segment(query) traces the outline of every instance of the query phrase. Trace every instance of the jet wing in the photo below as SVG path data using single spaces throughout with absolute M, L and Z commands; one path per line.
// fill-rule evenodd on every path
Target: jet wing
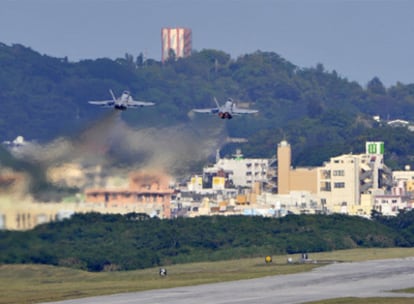
M 134 101 L 129 101 L 127 105 L 128 108 L 134 108 L 148 106 L 152 106 L 156 104 L 152 102 L 142 101 L 138 101 L 132 100 Z
M 205 109 L 193 109 L 194 112 L 199 113 L 204 113 L 215 114 L 219 112 L 219 108 L 209 108 Z
M 112 100 L 105 100 L 103 101 L 88 101 L 89 104 L 98 105 L 105 107 L 110 107 L 114 106 L 114 101 Z
M 249 109 L 245 109 L 235 108 L 237 109 L 233 109 L 232 113 L 235 115 L 252 114 L 260 112 L 257 110 Z

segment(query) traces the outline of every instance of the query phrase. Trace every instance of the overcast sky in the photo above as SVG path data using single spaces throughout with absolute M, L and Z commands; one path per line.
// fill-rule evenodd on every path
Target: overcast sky
M 234 58 L 257 50 L 274 52 L 301 68 L 313 67 L 321 62 L 328 71 L 334 70 L 341 76 L 365 86 L 375 75 L 388 87 L 399 81 L 405 84 L 414 83 L 414 1 L 405 0 L 218 0 L 0 0 L 0 42 L 10 45 L 18 43 L 27 46 L 40 53 L 56 57 L 67 57 L 71 61 L 105 57 L 113 59 L 123 57 L 127 53 L 137 56 L 141 52 L 148 58 L 161 60 L 161 27 L 187 27 L 192 29 L 194 50 L 215 49 L 224 51 Z

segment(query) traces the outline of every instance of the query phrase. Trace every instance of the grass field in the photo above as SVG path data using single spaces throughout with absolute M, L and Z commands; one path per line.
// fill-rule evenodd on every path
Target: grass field
M 192 285 L 255 278 L 259 277 L 307 271 L 320 265 L 312 263 L 306 264 L 299 263 L 287 264 L 287 256 L 272 256 L 273 262 L 266 265 L 265 258 L 258 258 L 213 262 L 172 265 L 166 267 L 169 274 L 165 277 L 159 277 L 158 268 L 120 272 L 106 272 L 94 273 L 60 267 L 41 265 L 0 265 L 0 304 L 27 303 L 35 303 L 108 294 L 113 293 L 127 292 Z M 357 261 L 414 256 L 414 248 L 391 248 L 387 249 L 358 249 L 309 254 L 309 259 L 320 261 Z M 336 303 L 413 303 L 408 299 L 398 299 L 398 292 L 394 302 L 389 299 L 385 302 L 374 299 L 370 302 L 366 299 L 362 302 L 358 299 L 344 299 L 315 302 L 329 304 Z M 297 261 L 301 255 L 291 255 L 292 261 Z

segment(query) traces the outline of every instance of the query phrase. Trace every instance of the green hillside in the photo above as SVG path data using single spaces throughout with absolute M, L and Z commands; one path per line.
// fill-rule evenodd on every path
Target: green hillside
M 0 263 L 13 264 L 27 264 L 31 263 L 57 265 L 93 271 L 138 269 L 171 264 L 244 258 L 249 257 L 262 257 L 268 255 L 320 252 L 342 249 L 378 247 L 410 247 L 414 245 L 413 229 L 414 212 L 408 212 L 391 219 L 376 217 L 375 221 L 362 218 L 336 214 L 328 216 L 324 215 L 291 215 L 281 218 L 271 218 L 236 216 L 225 217 L 221 216 L 190 218 L 179 218 L 171 220 L 161 220 L 138 214 L 118 215 L 105 215 L 93 213 L 75 215 L 70 219 L 39 226 L 32 230 L 23 232 L 14 231 L 0 231 Z
M 248 143 L 238 144 L 221 142 L 222 156 L 233 154 L 236 147 L 241 148 L 246 157 L 272 157 L 275 153 L 275 147 L 280 140 L 287 139 L 292 145 L 294 165 L 319 165 L 330 157 L 349 152 L 363 152 L 365 140 L 384 140 L 386 149 L 385 160 L 390 167 L 400 169 L 408 163 L 413 167 L 414 133 L 402 128 L 391 128 L 384 124 L 374 123 L 372 115 L 379 115 L 384 119 L 400 119 L 411 120 L 414 115 L 414 84 L 401 84 L 386 88 L 375 75 L 368 84 L 358 84 L 340 76 L 340 71 L 326 71 L 322 64 L 309 68 L 301 68 L 272 52 L 256 52 L 233 59 L 226 53 L 216 50 L 194 51 L 191 57 L 163 63 L 153 60 L 143 60 L 142 54 L 136 57 L 128 54 L 123 58 L 112 60 L 103 58 L 70 63 L 66 58 L 51 58 L 21 45 L 8 46 L 0 43 L 0 103 L 2 107 L 0 114 L 0 140 L 11 140 L 22 134 L 26 139 L 46 142 L 61 136 L 75 137 L 92 123 L 100 119 L 110 110 L 97 108 L 87 103 L 88 100 L 110 99 L 109 88 L 118 93 L 128 88 L 137 99 L 153 101 L 157 105 L 150 109 L 123 112 L 121 119 L 130 127 L 135 129 L 156 128 L 168 128 L 179 125 L 184 128 L 198 128 L 202 134 L 204 126 L 193 127 L 194 121 L 223 128 L 225 136 L 248 138 Z M 250 117 L 238 117 L 229 121 L 223 121 L 217 118 L 190 114 L 190 109 L 214 106 L 213 95 L 222 101 L 228 97 L 242 101 L 249 101 L 249 106 L 260 110 L 260 114 Z

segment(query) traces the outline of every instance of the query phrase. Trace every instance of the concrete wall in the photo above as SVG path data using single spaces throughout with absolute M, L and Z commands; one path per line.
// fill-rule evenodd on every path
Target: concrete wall
M 296 168 L 298 169 L 291 170 L 289 176 L 289 191 L 307 191 L 316 195 L 317 191 L 317 176 L 318 172 L 317 168 Z

